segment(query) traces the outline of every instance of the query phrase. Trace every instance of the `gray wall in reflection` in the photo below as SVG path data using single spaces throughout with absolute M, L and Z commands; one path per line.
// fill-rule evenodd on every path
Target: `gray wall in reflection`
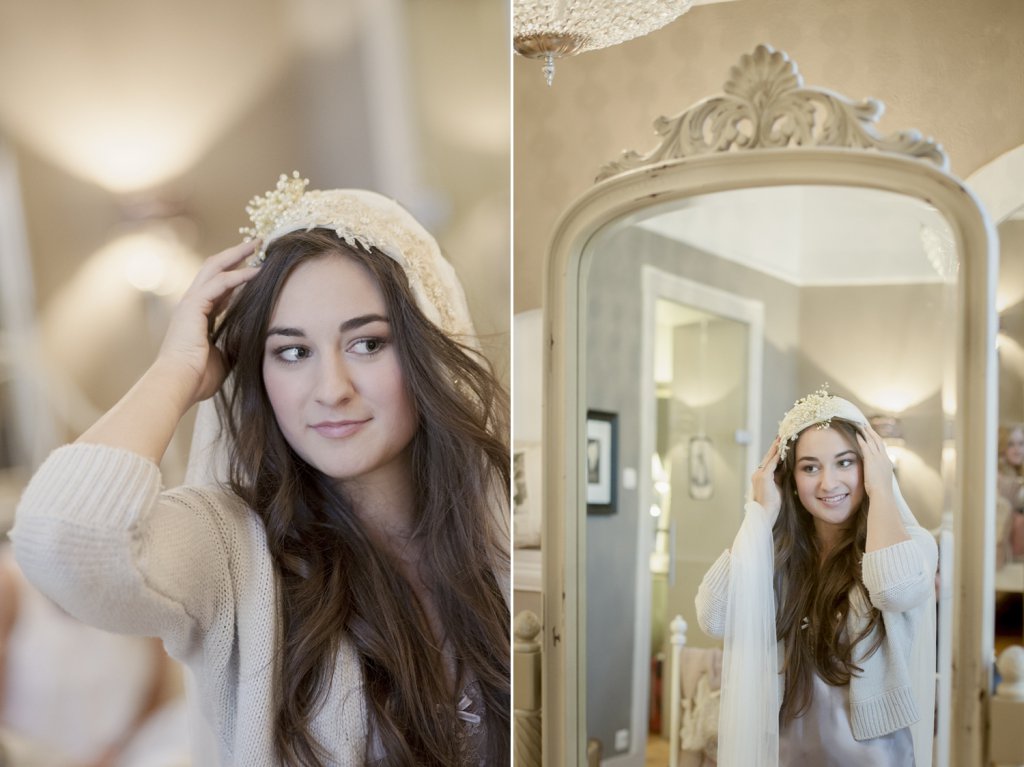
M 764 364 L 765 378 L 762 405 L 762 442 L 769 442 L 782 412 L 791 402 L 799 383 L 797 362 L 793 355 L 799 335 L 799 291 L 796 287 L 642 229 L 627 228 L 609 237 L 593 260 L 587 277 L 586 332 L 586 387 L 588 408 L 616 412 L 619 416 L 618 466 L 639 469 L 645 457 L 641 456 L 639 412 L 641 387 L 653 385 L 641 379 L 642 300 L 640 266 L 644 264 L 766 303 Z M 587 516 L 587 735 L 602 740 L 605 756 L 613 755 L 615 731 L 630 728 L 634 639 L 638 515 L 648 511 L 639 509 L 637 489 L 624 490 L 619 482 L 616 514 L 608 516 Z M 722 549 L 715 544 L 706 551 L 711 562 Z M 698 643 L 699 627 L 690 625 L 690 640 Z M 738 526 L 741 508 L 732 510 Z

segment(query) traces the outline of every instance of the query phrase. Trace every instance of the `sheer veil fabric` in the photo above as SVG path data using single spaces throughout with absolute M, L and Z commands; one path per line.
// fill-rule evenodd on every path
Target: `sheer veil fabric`
M 721 767 L 777 767 L 779 752 L 779 715 L 780 703 L 775 598 L 773 585 L 774 559 L 772 528 L 775 518 L 757 502 L 746 503 L 744 518 L 732 549 L 724 641 L 720 709 L 718 759 Z
M 719 766 L 724 767 L 777 767 L 779 762 L 779 711 L 780 705 L 779 646 L 776 640 L 776 610 L 774 590 L 774 548 L 772 530 L 775 518 L 757 502 L 747 502 L 740 529 L 735 538 L 730 559 L 728 602 L 725 624 L 719 731 Z M 936 668 L 935 599 L 929 599 L 915 609 L 920 611 L 910 659 L 911 682 L 920 718 L 911 728 L 917 766 L 926 767 L 932 763 L 932 749 Z M 838 417 L 863 425 L 868 423 L 861 410 L 845 399 L 831 396 L 830 413 L 796 424 L 788 415 L 780 428 L 780 436 L 785 442 L 811 424 Z M 902 519 L 909 525 L 917 524 L 893 476 L 894 493 Z

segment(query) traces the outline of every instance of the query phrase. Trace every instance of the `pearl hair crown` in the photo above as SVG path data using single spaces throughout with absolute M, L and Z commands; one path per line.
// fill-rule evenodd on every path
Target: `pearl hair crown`
M 829 393 L 827 383 L 816 391 L 796 401 L 779 424 L 778 436 L 780 441 L 779 454 L 780 462 L 784 460 L 790 447 L 804 430 L 813 425 L 819 428 L 830 428 L 832 418 L 839 417 L 863 425 L 867 425 L 867 421 L 860 409 L 847 400 Z
M 455 271 L 442 254 L 436 241 L 412 215 L 395 201 L 377 193 L 358 189 L 306 190 L 310 181 L 295 171 L 290 175 L 282 174 L 273 190 L 252 199 L 245 209 L 253 225 L 239 229 L 247 241 L 260 240 L 259 248 L 250 264 L 256 266 L 265 261 L 268 245 L 287 233 L 323 228 L 333 231 L 346 243 L 366 249 L 376 248 L 400 264 L 406 273 L 418 306 L 430 320 L 450 336 L 470 337 L 474 335 L 464 294 Z

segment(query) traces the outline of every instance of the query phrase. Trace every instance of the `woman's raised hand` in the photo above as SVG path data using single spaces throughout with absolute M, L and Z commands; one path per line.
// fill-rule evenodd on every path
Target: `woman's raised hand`
M 207 259 L 172 314 L 168 329 L 156 360 L 130 390 L 106 413 L 78 438 L 77 442 L 115 447 L 134 452 L 157 463 L 161 460 L 182 416 L 197 402 L 213 395 L 223 382 L 226 372 L 223 358 L 210 342 L 210 331 L 215 317 L 226 305 L 235 289 L 259 273 L 257 267 L 237 267 L 240 262 L 255 251 L 256 243 L 250 242 L 235 246 Z
M 225 307 L 235 289 L 249 280 L 259 272 L 259 267 L 237 265 L 244 259 L 252 255 L 258 244 L 255 240 L 229 248 L 207 259 L 186 291 L 173 313 L 155 364 L 179 371 L 194 403 L 213 396 L 222 384 L 227 372 L 220 352 L 210 343 L 210 333 L 214 319 Z
M 774 521 L 781 508 L 781 489 L 775 475 L 779 460 L 779 439 L 777 436 L 752 476 L 752 484 L 753 500 L 760 504 L 770 515 Z
M 892 494 L 892 488 L 894 469 L 883 440 L 870 425 L 862 425 L 860 429 L 857 438 L 862 454 L 864 489 L 869 498 L 876 500 L 881 496 L 887 496 Z

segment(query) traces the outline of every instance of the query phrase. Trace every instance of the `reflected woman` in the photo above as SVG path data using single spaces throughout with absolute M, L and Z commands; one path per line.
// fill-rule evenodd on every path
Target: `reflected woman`
M 191 670 L 195 714 L 206 736 L 194 745 L 196 765 L 473 765 L 507 763 L 509 750 L 509 614 L 506 596 L 508 452 L 506 396 L 475 350 L 462 287 L 431 236 L 400 206 L 376 194 L 355 190 L 307 191 L 297 173 L 250 206 L 253 240 L 209 258 L 176 309 L 156 361 L 121 401 L 75 443 L 55 451 L 34 476 L 20 504 L 13 534 L 18 561 L 35 584 L 73 614 L 108 630 L 157 636 Z M 217 393 L 223 434 L 207 433 L 203 407 L 197 424 L 201 469 L 225 467 L 223 482 L 162 490 L 158 464 L 181 417 L 192 405 Z M 215 332 L 213 319 L 228 308 Z
M 997 568 L 1008 562 L 1024 560 L 1024 424 L 1000 425 L 998 436 L 998 458 L 997 481 L 998 485 L 996 563 Z
M 719 751 L 721 765 L 817 765 L 899 767 L 930 764 L 934 682 L 934 580 L 938 555 L 933 536 L 918 525 L 902 497 L 883 443 L 856 405 L 821 390 L 798 401 L 781 422 L 778 435 L 753 476 L 752 498 L 731 551 L 724 552 L 705 576 L 697 595 L 698 620 L 708 634 L 725 637 Z

